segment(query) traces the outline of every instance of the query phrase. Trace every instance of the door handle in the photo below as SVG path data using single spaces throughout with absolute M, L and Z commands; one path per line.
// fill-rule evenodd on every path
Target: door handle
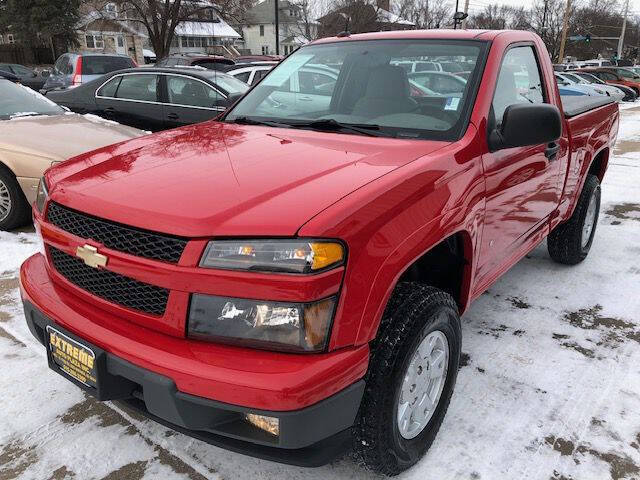
M 167 116 L 168 119 L 173 120 L 177 120 L 179 119 L 179 115 L 175 113 L 169 113 Z
M 547 147 L 544 152 L 546 157 L 550 161 L 554 161 L 557 157 L 557 156 L 560 146 L 557 142 L 552 142 L 547 145 Z

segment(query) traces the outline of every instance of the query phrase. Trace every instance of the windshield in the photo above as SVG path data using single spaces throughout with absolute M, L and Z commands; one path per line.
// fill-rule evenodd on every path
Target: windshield
M 571 81 L 578 83 L 582 83 L 583 81 L 583 79 L 574 74 L 564 73 L 564 77 Z
M 413 40 L 389 40 L 357 41 L 321 44 L 304 47 L 291 55 L 273 70 L 230 111 L 225 120 L 231 122 L 270 122 L 275 126 L 289 126 L 305 128 L 338 124 L 365 127 L 381 136 L 435 139 L 452 137 L 465 122 L 465 114 L 475 93 L 472 85 L 480 74 L 481 57 L 487 43 L 475 41 Z M 462 71 L 471 72 L 470 80 L 446 72 L 416 71 L 415 65 L 427 63 L 456 63 Z
M 27 87 L 0 78 L 0 120 L 6 120 L 15 117 L 37 115 L 56 115 L 63 114 L 65 110 L 36 92 Z
M 208 75 L 209 79 L 213 81 L 217 85 L 229 94 L 231 95 L 240 93 L 240 94 L 244 93 L 248 90 L 249 86 L 245 83 L 241 81 L 230 75 L 219 72 L 212 71 Z

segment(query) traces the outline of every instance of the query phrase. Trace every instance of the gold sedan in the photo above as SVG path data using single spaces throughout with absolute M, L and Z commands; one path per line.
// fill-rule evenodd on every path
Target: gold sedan
M 89 151 L 144 135 L 144 131 L 124 126 L 90 115 L 83 116 L 71 113 L 30 89 L 4 78 L 0 77 L 0 230 L 8 230 L 22 226 L 30 222 L 31 218 L 30 204 L 35 200 L 38 182 L 44 171 L 52 165 L 80 154 Z

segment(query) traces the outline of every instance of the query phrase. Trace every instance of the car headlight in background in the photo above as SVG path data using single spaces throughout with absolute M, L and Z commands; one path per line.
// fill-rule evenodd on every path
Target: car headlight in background
M 42 177 L 39 183 L 36 196 L 35 205 L 38 211 L 42 213 L 44 210 L 44 206 L 48 197 L 48 189 L 44 177 Z
M 192 294 L 187 331 L 189 338 L 237 344 L 260 348 L 285 351 L 314 352 L 322 351 L 326 346 L 337 299 L 333 297 L 310 303 L 297 303 L 275 302 L 197 294 Z
M 207 247 L 200 263 L 201 267 L 226 269 L 294 273 L 311 273 L 342 264 L 345 256 L 344 248 L 340 243 L 320 240 L 275 240 L 215 240 L 210 242 Z

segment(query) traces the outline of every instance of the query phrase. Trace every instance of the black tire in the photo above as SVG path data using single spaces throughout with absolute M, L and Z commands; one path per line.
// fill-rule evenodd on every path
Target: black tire
M 378 336 L 373 343 L 369 369 L 366 379 L 366 388 L 354 428 L 354 452 L 357 461 L 361 461 L 373 471 L 391 476 L 398 474 L 414 465 L 430 447 L 441 425 L 450 401 L 458 371 L 461 347 L 461 330 L 457 304 L 450 295 L 435 288 L 416 283 L 404 282 L 397 286 L 386 308 Z M 405 372 L 415 351 L 424 337 L 437 330 L 445 334 L 449 347 L 449 361 L 444 387 L 433 415 L 422 432 L 409 441 L 400 434 L 396 417 L 397 403 Z
M 557 262 L 568 265 L 574 265 L 583 261 L 587 256 L 592 245 L 596 230 L 599 215 L 601 196 L 600 184 L 598 178 L 594 175 L 589 174 L 586 179 L 585 183 L 572 216 L 565 222 L 557 226 L 550 234 L 547 241 L 548 251 L 552 259 Z M 585 222 L 590 201 L 594 194 L 597 204 L 595 218 L 588 242 L 584 246 L 582 240 L 582 233 Z
M 0 191 L 3 184 L 6 188 L 10 201 L 9 213 L 4 216 L 0 210 L 0 231 L 11 230 L 25 225 L 29 223 L 31 219 L 31 210 L 22 190 L 12 172 L 0 165 Z

